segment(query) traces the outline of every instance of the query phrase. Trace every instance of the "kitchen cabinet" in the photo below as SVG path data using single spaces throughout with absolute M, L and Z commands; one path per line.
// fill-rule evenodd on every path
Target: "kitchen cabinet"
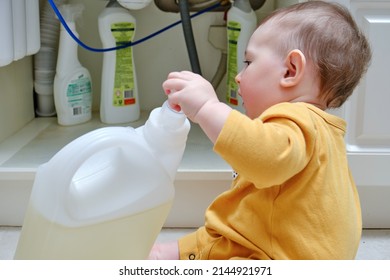
M 343 107 L 332 112 L 348 120 L 348 128 L 346 142 L 350 165 L 359 190 L 362 206 L 364 228 L 390 228 L 390 138 L 390 94 L 387 84 L 387 67 L 390 63 L 390 55 L 388 48 L 390 37 L 390 1 L 354 1 L 340 0 L 337 1 L 350 9 L 357 22 L 369 38 L 373 51 L 373 58 L 371 67 L 354 94 Z M 37 167 L 46 161 L 68 142 L 89 131 L 104 126 L 96 113 L 91 122 L 73 127 L 62 127 L 57 125 L 55 118 L 34 118 L 31 108 L 32 98 L 27 96 L 27 92 L 32 89 L 32 73 L 26 69 L 32 69 L 31 56 L 0 70 L 0 118 L 0 225 L 21 225 Z M 232 176 L 231 168 L 212 151 L 212 145 L 197 125 L 193 124 L 182 163 L 179 168 L 175 183 L 176 189 L 175 203 L 165 225 L 172 227 L 195 227 L 203 224 L 203 213 L 208 204 L 221 192 L 229 188 Z M 125 124 L 136 127 L 143 124 L 151 108 L 161 105 L 165 97 L 161 92 L 161 83 L 168 72 L 174 70 L 189 69 L 184 45 L 180 28 L 167 33 L 164 38 L 157 38 L 134 50 L 136 57 L 137 68 L 140 84 L 140 91 L 145 93 L 142 97 L 143 109 L 141 121 Z M 219 52 L 211 47 L 207 42 L 207 34 L 201 34 L 209 25 L 224 23 L 219 15 L 210 14 L 194 21 L 196 41 L 201 45 L 199 49 L 201 65 L 206 65 L 204 73 L 206 77 L 210 77 L 218 63 Z M 98 45 L 95 19 L 99 10 L 105 5 L 99 1 L 82 0 L 87 4 L 94 1 L 94 7 L 87 6 L 88 14 L 79 30 L 82 38 L 93 45 Z M 178 16 L 170 14 L 166 15 L 152 6 L 136 12 L 143 27 L 140 28 L 141 37 L 155 31 L 154 27 L 150 29 L 144 25 L 147 15 L 153 15 L 148 19 L 150 25 L 171 23 Z M 100 81 L 101 60 L 94 54 L 81 50 L 80 59 L 91 71 L 94 81 Z M 268 9 L 293 1 L 269 1 Z M 164 55 L 157 53 L 154 45 L 164 46 Z M 19 92 L 13 96 L 10 92 L 13 87 Z M 17 107 L 18 103 L 23 103 L 23 107 Z M 223 92 L 224 86 L 217 90 Z

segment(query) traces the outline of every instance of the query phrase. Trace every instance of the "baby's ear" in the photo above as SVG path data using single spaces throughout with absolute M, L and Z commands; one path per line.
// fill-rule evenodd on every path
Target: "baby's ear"
M 284 75 L 281 79 L 280 84 L 283 87 L 289 87 L 296 86 L 301 80 L 303 76 L 305 70 L 306 64 L 306 59 L 304 55 L 300 50 L 296 49 L 290 51 L 288 55 L 286 57 L 284 65 L 285 68 Z

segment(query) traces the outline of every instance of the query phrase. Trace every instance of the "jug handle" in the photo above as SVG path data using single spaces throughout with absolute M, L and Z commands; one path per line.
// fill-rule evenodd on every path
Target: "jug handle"
M 62 166 L 61 178 L 62 182 L 66 182 L 65 186 L 69 186 L 74 175 L 86 160 L 96 153 L 103 150 L 115 147 L 125 148 L 131 146 L 137 145 L 137 141 L 131 141 L 131 137 L 139 137 L 138 135 L 132 127 L 104 127 L 106 128 L 97 129 L 81 136 L 68 144 L 51 158 L 50 163 L 54 166 Z

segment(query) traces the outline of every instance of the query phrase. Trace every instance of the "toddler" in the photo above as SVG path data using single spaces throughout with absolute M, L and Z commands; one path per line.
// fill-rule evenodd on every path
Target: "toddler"
M 347 9 L 339 5 L 320 1 L 309 1 L 277 10 L 264 20 L 249 40 L 245 54 L 245 67 L 236 77 L 246 114 L 242 114 L 219 101 L 211 84 L 199 75 L 187 71 L 170 73 L 163 86 L 171 106 L 182 110 L 190 120 L 198 124 L 214 144 L 214 149 L 235 171 L 231 188 L 217 197 L 205 212 L 205 226 L 175 242 L 155 244 L 150 255 L 151 259 L 354 259 L 360 242 L 362 225 L 358 193 L 348 166 L 344 138 L 346 123 L 340 118 L 327 113 L 325 109 L 340 107 L 351 94 L 366 71 L 371 58 L 370 47 L 365 37 L 359 29 Z

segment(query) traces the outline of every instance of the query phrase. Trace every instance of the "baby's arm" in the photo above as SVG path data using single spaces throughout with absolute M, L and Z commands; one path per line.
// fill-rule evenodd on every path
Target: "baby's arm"
M 171 241 L 173 242 L 161 243 L 156 243 L 153 247 L 149 255 L 148 259 L 151 260 L 179 260 L 179 255 L 178 242 L 176 241 Z
M 232 109 L 227 105 L 219 101 L 215 92 L 211 84 L 201 76 L 188 71 L 183 71 L 181 72 L 173 72 L 168 75 L 168 79 L 163 83 L 163 87 L 168 96 L 168 100 L 171 107 L 179 110 L 181 109 L 191 121 L 199 124 L 202 129 L 214 144 L 228 116 Z

